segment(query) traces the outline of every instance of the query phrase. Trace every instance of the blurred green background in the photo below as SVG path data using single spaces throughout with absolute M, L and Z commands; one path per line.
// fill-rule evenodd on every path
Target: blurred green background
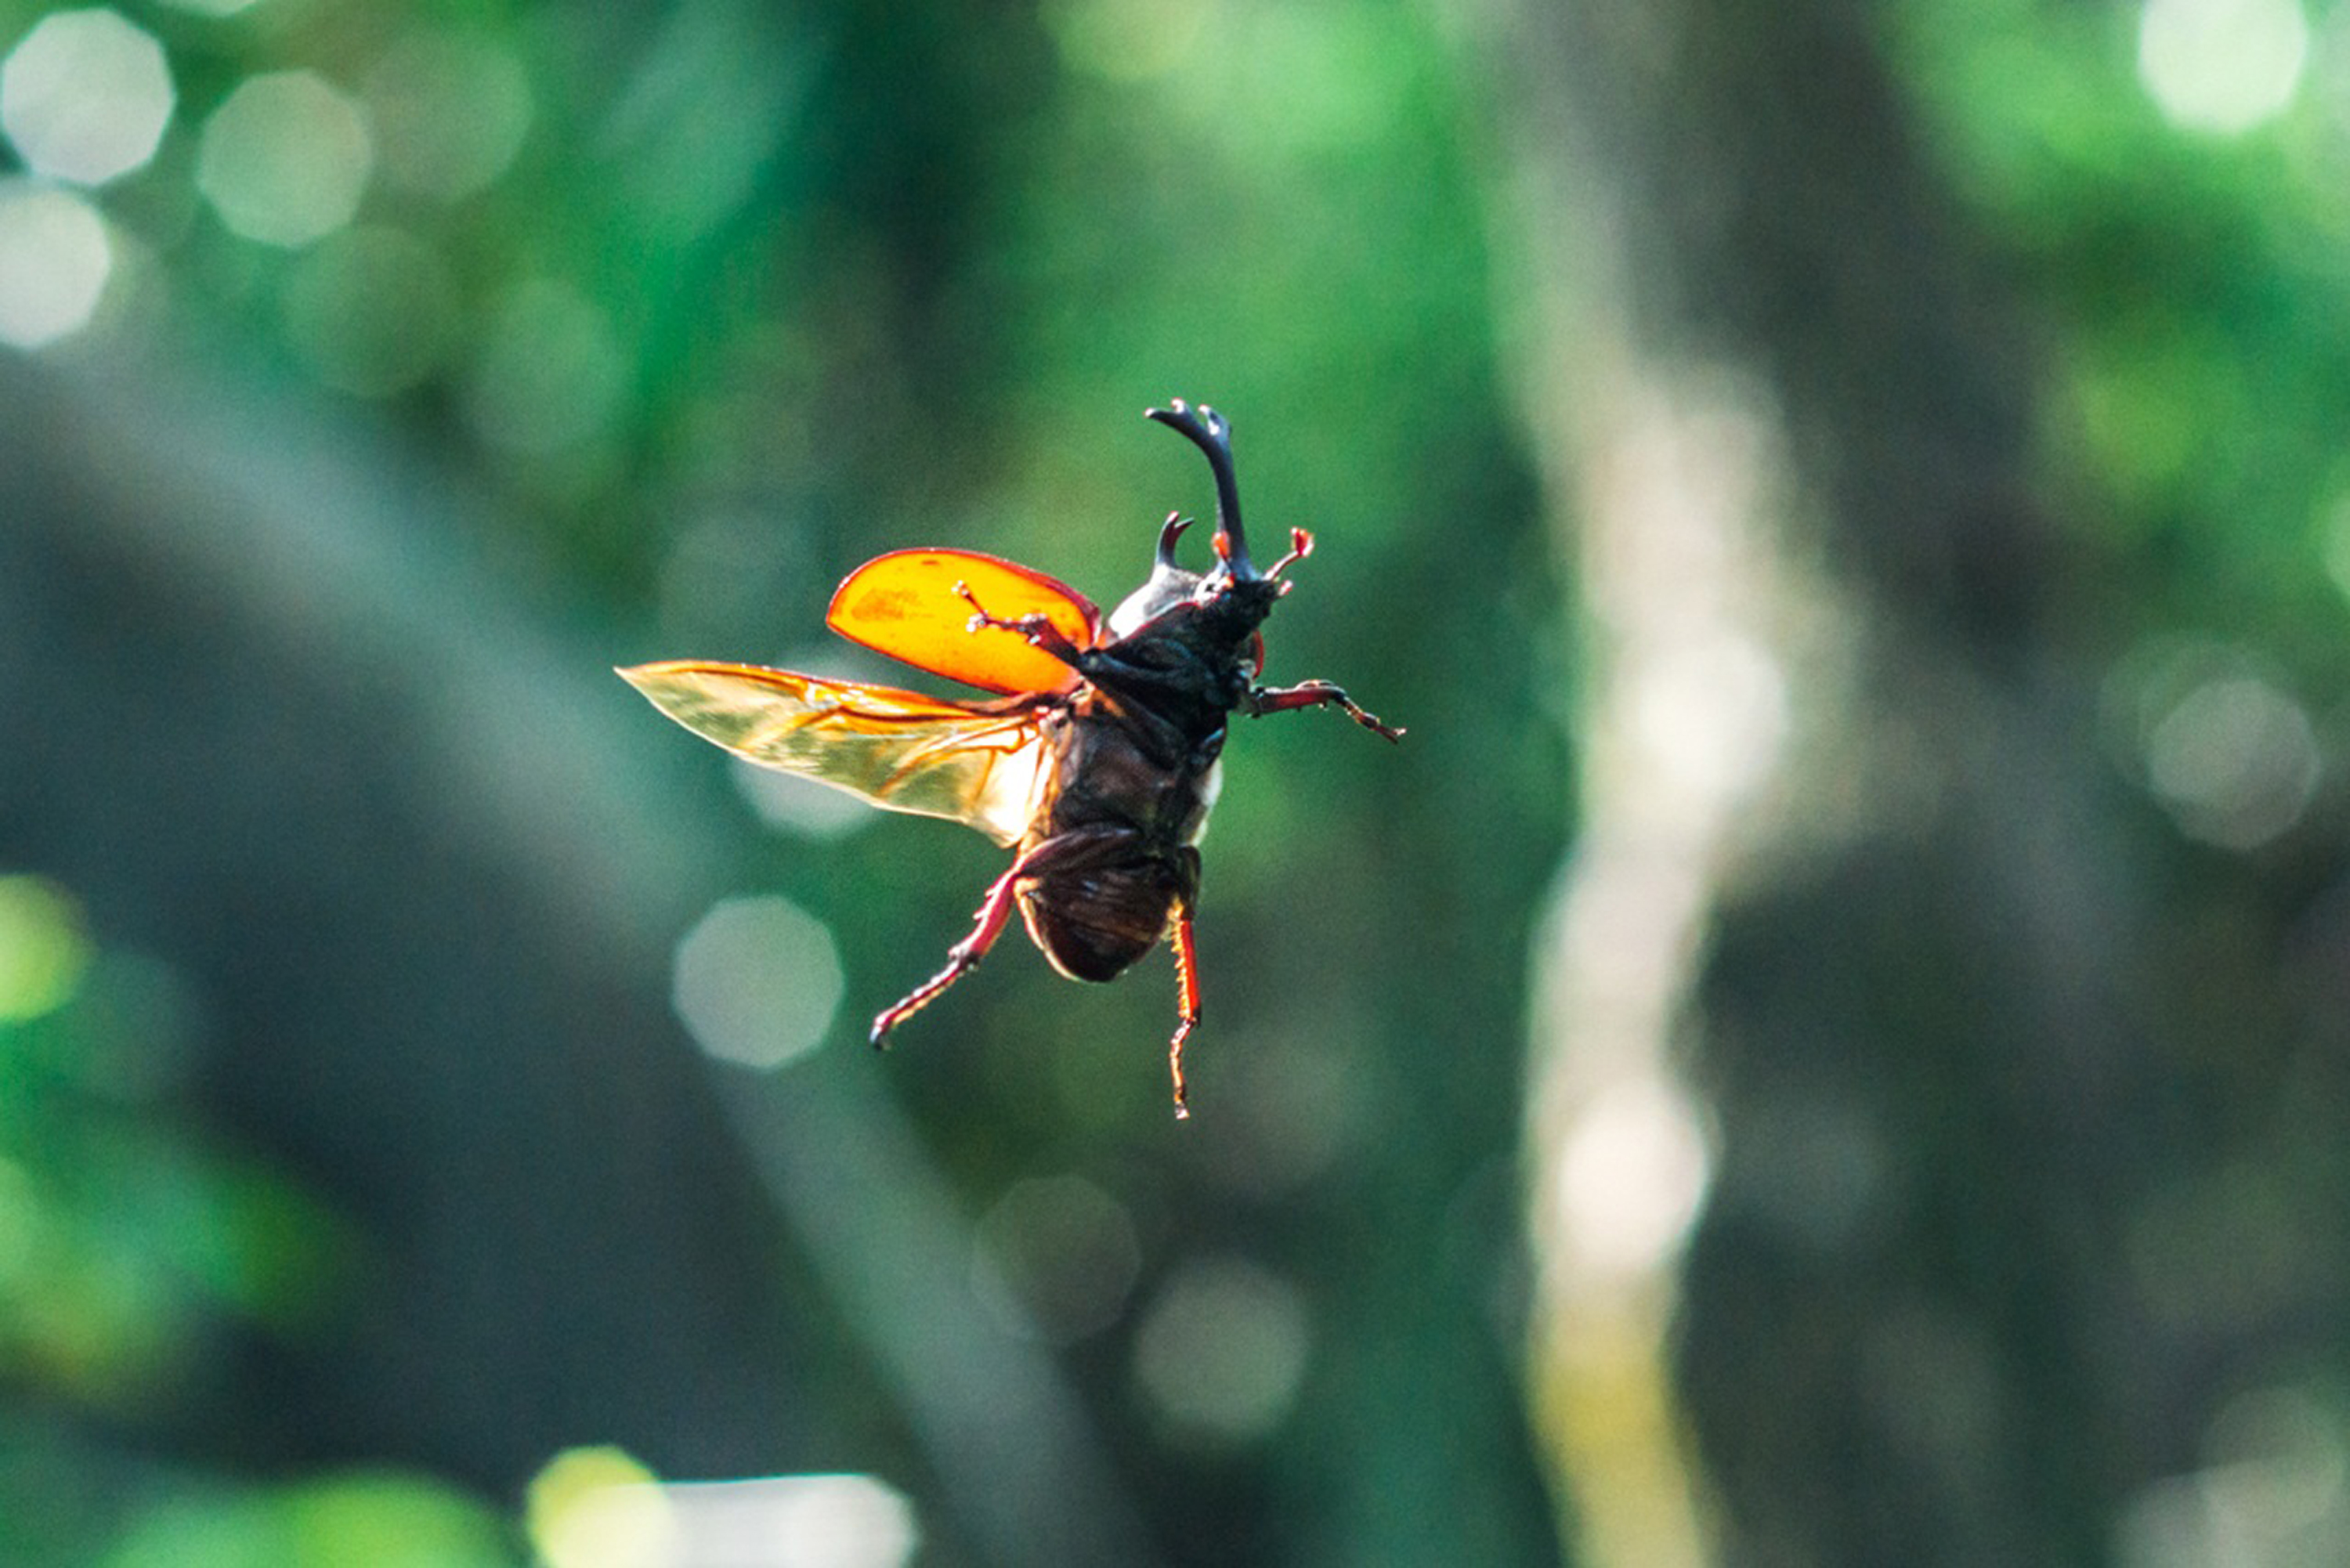
M 2350 1539 L 2350 15 L 2291 0 L 2024 3 L 1045 0 L 1035 5 L 207 0 L 65 9 L 0 6 L 0 1563 L 41 1565 L 1177 1563 L 2323 1565 Z M 1411 734 L 1396 749 L 1313 711 L 1242 727 L 1206 854 L 1191 1122 L 1166 1103 L 1172 966 L 1076 987 L 1015 939 L 875 1056 L 864 1023 L 937 965 L 1003 857 L 973 834 L 746 774 L 650 712 L 610 666 L 691 656 L 922 683 L 823 635 L 831 587 L 883 549 L 939 544 L 1008 556 L 1112 603 L 1143 576 L 1159 516 L 1211 505 L 1198 454 L 1139 415 L 1177 395 L 1231 416 L 1251 520 L 1320 536 L 1268 633 L 1270 680 L 1330 678 Z

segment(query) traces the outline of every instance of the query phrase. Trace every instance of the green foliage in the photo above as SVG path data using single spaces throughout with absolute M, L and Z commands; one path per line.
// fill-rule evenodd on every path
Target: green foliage
M 2345 479 L 2339 432 L 2350 411 L 2350 270 L 2342 127 L 2327 82 L 2331 47 L 2320 37 L 2282 112 L 2236 133 L 2171 122 L 2140 76 L 2138 11 L 2016 3 L 1986 13 L 1902 5 L 1890 10 L 1891 35 L 1943 172 L 1971 202 L 1975 220 L 2047 337 L 2053 380 L 2041 402 L 2047 482 L 2071 503 L 2066 522 L 2135 576 L 2147 630 L 2181 623 L 2220 628 L 2320 680 L 2338 679 L 2341 593 L 2327 566 L 2340 532 Z
M 358 1473 L 282 1487 L 263 1487 L 184 1495 L 145 1511 L 102 1559 L 103 1568 L 509 1568 L 522 1560 L 512 1529 L 487 1510 L 432 1481 L 391 1473 Z
M 192 1059 L 200 1003 L 161 961 L 94 946 L 76 901 L 51 883 L 22 875 L 0 877 L 0 1382 L 16 1411 L 0 1442 L 0 1557 L 11 1562 L 261 1568 L 398 1563 L 452 1568 L 514 1561 L 495 1518 L 439 1483 L 397 1476 L 327 1478 L 290 1487 L 253 1487 L 168 1469 L 83 1433 L 93 1423 L 126 1432 L 176 1419 L 172 1408 L 203 1388 L 208 1341 L 226 1329 L 302 1335 L 322 1328 L 348 1274 L 349 1246 L 330 1214 L 281 1174 L 207 1137 L 193 1125 L 177 1070 Z

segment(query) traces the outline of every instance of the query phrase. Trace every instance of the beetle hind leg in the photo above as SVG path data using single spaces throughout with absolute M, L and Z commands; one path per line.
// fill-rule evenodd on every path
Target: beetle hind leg
M 1176 1118 L 1189 1118 L 1187 1085 L 1183 1064 L 1183 1051 L 1186 1041 L 1201 1018 L 1191 904 L 1187 898 L 1177 903 L 1172 934 L 1179 988 L 1179 1024 L 1170 1040 L 1169 1056 Z
M 868 1038 L 877 1048 L 884 1047 L 889 1032 L 929 1003 L 980 962 L 1001 935 L 1011 916 L 1021 882 L 1055 868 L 1085 865 L 1119 848 L 1128 835 L 1120 829 L 1093 828 L 1059 834 L 1024 852 L 1006 871 L 990 886 L 976 914 L 972 931 L 950 950 L 948 964 L 936 974 L 875 1018 Z
M 1015 883 L 1027 870 L 1024 862 L 1016 864 L 991 885 L 975 916 L 973 931 L 950 950 L 948 963 L 941 971 L 875 1018 L 868 1036 L 875 1048 L 886 1048 L 889 1032 L 925 1006 L 978 964 L 1001 934 L 1014 906 Z

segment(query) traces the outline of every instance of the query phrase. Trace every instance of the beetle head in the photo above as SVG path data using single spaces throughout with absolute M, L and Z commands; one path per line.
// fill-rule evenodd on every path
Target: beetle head
M 1210 643 L 1237 647 L 1254 639 L 1255 629 L 1290 585 L 1277 580 L 1282 568 L 1305 552 L 1310 542 L 1302 530 L 1293 530 L 1293 553 L 1268 571 L 1261 571 L 1251 559 L 1243 528 L 1228 423 L 1211 409 L 1170 399 L 1170 408 L 1148 410 L 1146 416 L 1182 433 L 1207 455 L 1216 484 L 1215 564 L 1204 574 L 1189 571 L 1174 562 L 1175 543 L 1191 521 L 1171 513 L 1160 531 L 1154 568 L 1149 581 L 1119 605 L 1107 622 L 1112 636 L 1124 637 L 1178 607 L 1191 606 L 1197 634 Z

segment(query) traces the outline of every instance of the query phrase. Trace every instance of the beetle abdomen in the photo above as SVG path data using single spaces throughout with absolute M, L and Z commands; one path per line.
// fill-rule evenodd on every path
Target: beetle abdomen
M 1023 917 L 1033 940 L 1057 971 L 1074 980 L 1109 981 L 1151 950 L 1164 934 L 1180 886 L 1170 867 L 1146 863 L 1046 874 L 1022 888 Z

